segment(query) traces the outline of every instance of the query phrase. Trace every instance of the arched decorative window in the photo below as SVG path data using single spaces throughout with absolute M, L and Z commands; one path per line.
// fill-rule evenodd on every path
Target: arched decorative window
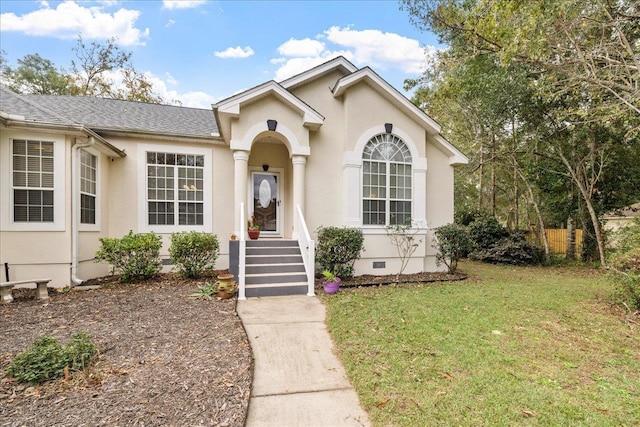
M 370 139 L 364 148 L 362 157 L 363 161 L 363 180 L 362 203 L 363 225 L 385 225 L 407 224 L 411 223 L 412 201 L 412 159 L 410 151 L 406 144 L 399 138 L 393 134 L 381 133 Z

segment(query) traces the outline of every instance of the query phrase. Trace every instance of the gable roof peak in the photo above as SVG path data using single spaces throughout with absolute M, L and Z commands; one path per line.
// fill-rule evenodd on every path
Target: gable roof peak
M 357 71 L 358 71 L 358 68 L 343 56 L 338 56 L 330 60 L 280 82 L 283 87 L 290 90 L 314 80 L 326 74 L 337 70 L 343 74 L 348 75 Z

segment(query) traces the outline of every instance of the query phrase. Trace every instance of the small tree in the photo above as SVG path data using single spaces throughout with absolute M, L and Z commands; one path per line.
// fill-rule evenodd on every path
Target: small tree
M 385 229 L 387 234 L 398 253 L 401 263 L 400 269 L 396 276 L 396 281 L 399 281 L 399 278 L 406 268 L 411 257 L 418 247 L 422 243 L 423 239 L 417 237 L 424 229 L 417 225 L 414 227 L 411 221 L 409 221 L 403 224 L 388 225 Z
M 193 231 L 174 233 L 171 236 L 171 245 L 169 249 L 170 258 L 175 265 L 182 276 L 188 278 L 198 278 L 201 274 L 213 270 L 219 254 L 219 244 L 217 235 Z
M 432 245 L 438 251 L 436 255 L 436 263 L 439 267 L 443 262 L 447 267 L 450 274 L 456 271 L 459 259 L 469 252 L 471 244 L 466 227 L 456 224 L 449 224 L 434 229 L 434 241 Z
M 316 258 L 322 270 L 328 270 L 332 273 L 344 279 L 352 277 L 354 272 L 354 264 L 364 249 L 364 237 L 361 229 L 351 228 L 325 227 L 320 227 L 317 232 L 318 237 L 316 251 Z

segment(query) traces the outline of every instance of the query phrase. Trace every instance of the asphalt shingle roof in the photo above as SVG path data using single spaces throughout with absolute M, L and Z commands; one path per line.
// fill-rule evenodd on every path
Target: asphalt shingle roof
M 107 131 L 136 132 L 203 138 L 211 138 L 213 134 L 218 134 L 215 118 L 212 110 L 113 99 L 82 96 L 56 95 L 18 95 L 2 87 L 0 102 L 0 109 L 9 114 L 23 115 L 28 120 L 41 121 L 49 123 L 73 123 L 80 124 L 99 133 Z

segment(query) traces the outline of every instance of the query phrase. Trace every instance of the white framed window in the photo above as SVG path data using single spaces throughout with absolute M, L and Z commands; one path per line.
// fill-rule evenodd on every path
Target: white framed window
M 380 133 L 371 138 L 364 147 L 362 155 L 362 225 L 377 225 L 382 226 L 400 224 L 409 224 L 412 219 L 412 155 L 406 144 L 396 135 L 385 133 Z
M 12 143 L 13 222 L 18 223 L 54 223 L 54 141 L 49 141 L 14 139 Z
M 0 187 L 4 189 L 0 194 L 0 229 L 8 231 L 64 231 L 65 224 L 65 141 L 63 136 L 55 134 L 22 131 L 6 130 L 2 134 L 2 140 L 0 144 Z
M 80 154 L 80 224 L 96 225 L 97 211 L 97 156 L 84 149 L 80 149 Z
M 211 184 L 207 178 L 211 176 L 211 159 L 208 151 L 189 147 L 146 146 L 142 145 L 139 152 L 142 172 L 141 179 L 144 205 L 140 207 L 139 223 L 141 230 L 161 232 L 173 232 L 178 230 L 191 231 L 211 231 L 211 200 L 205 200 L 205 194 L 210 194 Z

